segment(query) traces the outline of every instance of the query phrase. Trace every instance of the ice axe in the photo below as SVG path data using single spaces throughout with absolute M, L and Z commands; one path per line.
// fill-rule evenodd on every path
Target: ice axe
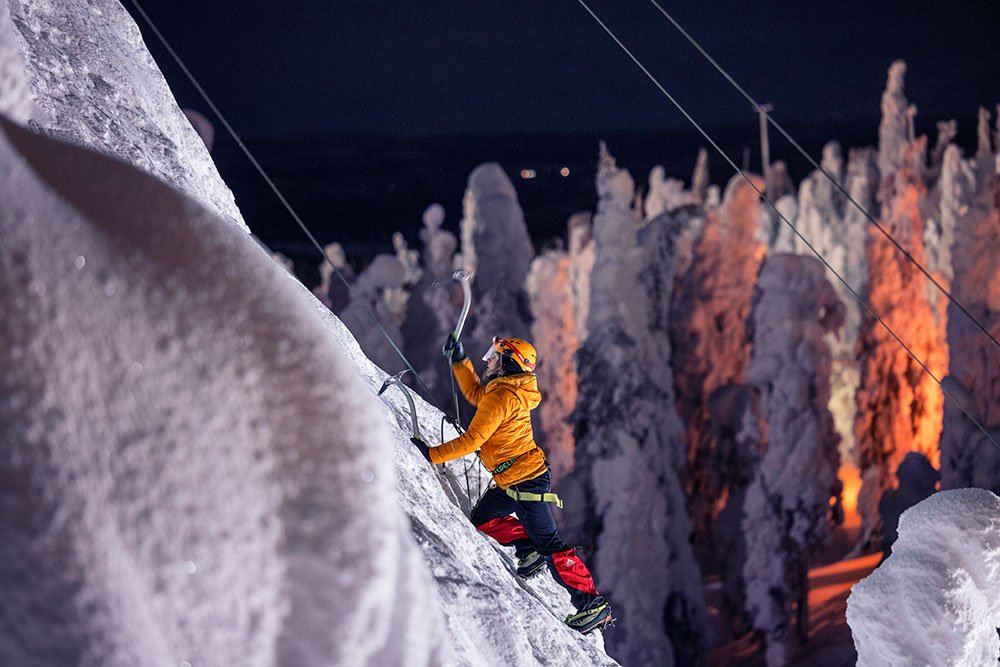
M 463 294 L 463 305 L 457 325 L 451 335 L 451 339 L 457 344 L 462 333 L 471 304 L 472 293 L 471 292 L 471 281 L 474 276 L 473 272 L 465 270 L 455 270 L 449 278 L 436 281 L 432 285 L 437 286 L 449 281 L 457 281 L 461 283 Z M 454 384 L 454 376 L 452 376 L 452 393 L 454 402 L 455 412 L 454 418 L 449 418 L 456 429 L 460 429 L 460 418 L 458 396 Z
M 377 394 L 379 397 L 392 385 L 397 385 L 404 395 L 407 401 L 410 412 L 412 427 L 412 437 L 424 441 L 420 433 L 416 413 L 415 404 L 409 390 L 402 382 L 402 377 L 408 372 L 408 368 L 386 379 Z
M 433 286 L 438 286 L 450 281 L 457 281 L 461 283 L 463 294 L 463 305 L 457 325 L 452 334 L 454 341 L 458 341 L 463 330 L 471 304 L 471 281 L 474 276 L 473 272 L 465 270 L 455 270 L 450 277 L 433 282 Z

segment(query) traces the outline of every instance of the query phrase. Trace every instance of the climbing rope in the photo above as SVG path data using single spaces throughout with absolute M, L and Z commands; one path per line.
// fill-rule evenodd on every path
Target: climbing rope
M 657 0 L 649 0 L 659 11 L 724 78 L 764 117 L 813 167 L 824 175 L 836 189 L 884 235 L 910 263 L 919 269 L 922 274 L 970 320 L 1000 348 L 1000 341 L 947 289 L 936 280 L 860 203 L 856 201 L 837 179 L 813 159 L 789 133 L 753 98 L 734 79 L 660 4 Z
M 696 129 L 735 171 L 742 177 L 767 205 L 792 231 L 840 282 L 857 301 L 890 335 L 941 388 L 943 393 L 956 404 L 965 415 L 1000 452 L 1000 444 L 990 434 L 970 413 L 959 399 L 955 397 L 917 355 L 909 348 L 871 307 L 830 264 L 825 258 L 774 205 L 743 169 L 737 166 L 718 144 L 611 30 L 590 8 L 584 0 L 576 0 L 581 5 L 660 91 Z
M 353 288 L 339 269 L 332 261 L 298 214 L 263 168 L 221 111 L 216 105 L 137 0 L 130 0 L 131 3 L 172 58 L 223 125 L 227 131 L 303 232 L 344 285 L 353 300 Z M 374 312 L 363 300 L 359 300 L 370 317 L 395 352 L 415 377 L 423 389 L 428 400 L 441 412 L 445 412 L 437 402 L 433 393 L 378 319 Z

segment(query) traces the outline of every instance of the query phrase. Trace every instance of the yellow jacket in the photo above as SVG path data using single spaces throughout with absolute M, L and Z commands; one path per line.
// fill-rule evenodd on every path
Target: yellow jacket
M 541 395 L 537 387 L 537 378 L 531 373 L 502 376 L 482 385 L 470 360 L 467 358 L 451 366 L 464 396 L 477 410 L 466 432 L 459 437 L 429 450 L 431 459 L 436 464 L 455 459 L 479 450 L 482 463 L 491 471 L 509 460 L 517 458 L 516 462 L 494 476 L 497 485 L 505 489 L 513 485 L 539 476 L 548 469 L 544 454 L 534 441 L 529 412 L 541 403 Z

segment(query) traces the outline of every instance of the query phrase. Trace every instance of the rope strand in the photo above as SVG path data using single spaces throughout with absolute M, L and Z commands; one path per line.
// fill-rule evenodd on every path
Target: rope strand
M 343 283 L 353 300 L 354 290 L 340 270 L 332 261 L 298 214 L 263 168 L 232 126 L 148 15 L 137 0 L 129 0 L 169 54 L 210 108 L 269 187 L 321 256 Z M 445 412 L 438 404 L 433 393 L 378 319 L 373 310 L 361 300 L 365 310 L 392 348 L 412 373 L 424 390 L 429 401 L 441 412 Z
M 860 203 L 856 201 L 834 176 L 814 160 L 810 154 L 752 97 L 733 78 L 656 0 L 649 0 L 660 12 L 691 44 L 759 113 L 763 114 L 769 123 L 817 170 L 823 174 L 871 224 L 875 226 L 907 260 L 911 263 L 972 322 L 1000 349 L 1000 341 L 947 289 L 936 280 Z
M 896 334 L 871 307 L 830 264 L 825 258 L 774 205 L 757 186 L 745 171 L 738 167 L 733 161 L 704 129 L 664 87 L 659 81 L 618 38 L 610 29 L 590 8 L 584 0 L 577 0 L 592 17 L 653 83 L 661 92 L 699 132 L 722 157 L 753 189 L 769 207 L 839 280 L 849 292 L 868 312 L 941 388 L 943 393 L 955 403 L 972 423 L 976 425 L 986 438 L 1000 451 L 1000 445 L 980 423 L 975 419 L 961 402 L 943 384 L 925 364 Z

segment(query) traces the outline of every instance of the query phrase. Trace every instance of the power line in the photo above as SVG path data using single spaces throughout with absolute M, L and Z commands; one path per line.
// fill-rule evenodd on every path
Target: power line
M 814 168 L 822 173 L 847 199 L 855 207 L 902 253 L 907 260 L 919 269 L 921 273 L 971 321 L 1000 348 L 1000 341 L 947 289 L 936 280 L 860 203 L 856 201 L 837 179 L 813 159 L 789 133 L 756 101 L 733 78 L 660 4 L 657 0 L 649 0 L 660 12 L 714 67 L 755 109 L 765 117 L 768 121 Z
M 734 170 L 738 174 L 745 180 L 769 207 L 840 281 L 849 292 L 896 341 L 940 387 L 943 391 L 979 429 L 992 444 L 1000 451 L 1000 445 L 979 422 L 970 413 L 960 401 L 952 394 L 926 365 L 896 334 L 871 307 L 830 264 L 825 258 L 774 205 L 757 186 L 744 170 L 740 169 L 704 129 L 665 88 L 659 81 L 638 59 L 628 48 L 590 8 L 584 0 L 576 0 L 592 17 L 653 83 L 661 92 L 699 132 Z
M 326 262 L 347 288 L 349 295 L 353 292 L 352 287 L 340 270 L 332 261 L 298 214 L 284 196 L 231 125 L 152 20 L 136 0 L 129 0 L 184 74 L 214 113 L 257 171 Z M 370 307 L 362 301 L 364 308 L 390 345 L 424 389 L 430 402 L 441 412 L 447 414 L 438 404 L 433 393 L 407 358 L 393 340 Z

